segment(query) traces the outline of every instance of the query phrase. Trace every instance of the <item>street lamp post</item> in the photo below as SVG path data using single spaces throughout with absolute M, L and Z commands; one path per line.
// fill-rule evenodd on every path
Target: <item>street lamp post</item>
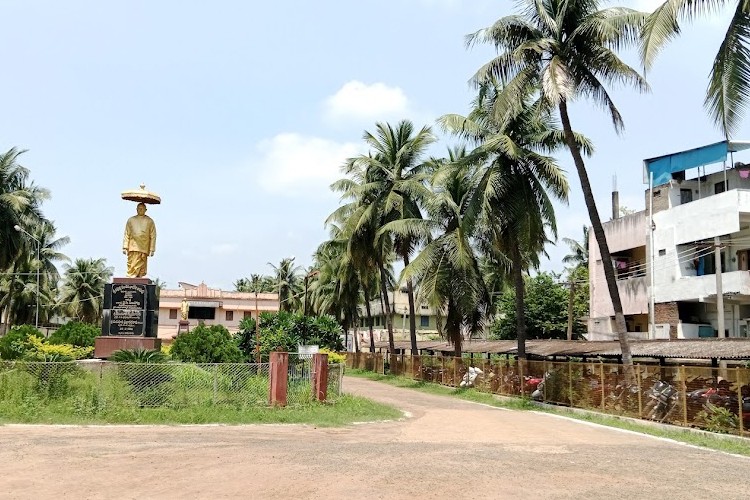
M 40 240 L 35 237 L 19 225 L 15 225 L 14 228 L 16 231 L 21 232 L 25 234 L 36 242 L 36 258 L 37 262 L 36 277 L 36 301 L 35 324 L 35 328 L 39 328 L 39 313 L 40 291 L 40 269 L 41 265 L 40 260 L 40 250 L 41 244 Z

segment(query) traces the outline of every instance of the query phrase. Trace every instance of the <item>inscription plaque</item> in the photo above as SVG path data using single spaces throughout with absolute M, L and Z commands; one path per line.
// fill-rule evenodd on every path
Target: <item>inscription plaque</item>
M 109 335 L 116 335 L 139 336 L 144 335 L 145 321 L 146 323 L 147 290 L 146 285 L 136 284 L 123 284 L 113 283 L 111 290 L 111 310 L 109 320 Z

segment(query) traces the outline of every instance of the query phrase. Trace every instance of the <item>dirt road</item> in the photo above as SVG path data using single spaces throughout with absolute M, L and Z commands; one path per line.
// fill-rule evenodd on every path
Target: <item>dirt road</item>
M 540 414 L 496 409 L 444 397 L 433 396 L 359 379 L 346 378 L 345 390 L 392 404 L 412 414 L 403 421 L 356 425 L 333 430 L 303 426 L 134 426 L 88 427 L 0 426 L 0 498 L 331 498 L 452 498 L 677 498 L 746 499 L 750 494 L 750 460 Z

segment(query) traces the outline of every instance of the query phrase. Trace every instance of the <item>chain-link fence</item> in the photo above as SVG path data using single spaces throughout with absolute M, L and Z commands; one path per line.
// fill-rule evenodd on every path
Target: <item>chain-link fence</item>
M 637 364 L 629 372 L 625 366 L 619 364 L 536 361 L 519 361 L 512 359 L 482 360 L 437 356 L 384 355 L 368 353 L 347 353 L 347 366 L 381 373 L 385 372 L 414 379 L 454 387 L 473 387 L 478 390 L 501 395 L 527 397 L 539 401 L 684 426 L 696 427 L 716 432 L 750 435 L 750 369 L 741 367 L 676 366 Z
M 74 405 L 82 401 L 130 407 L 158 407 L 179 408 L 207 406 L 222 406 L 236 409 L 269 406 L 269 364 L 202 364 L 168 363 L 158 364 L 101 362 L 67 363 L 39 362 L 0 362 L 0 404 L 20 403 L 31 398 L 38 400 L 68 400 Z M 287 405 L 302 405 L 313 401 L 311 360 L 295 356 L 289 364 L 287 390 Z M 342 365 L 329 365 L 328 382 L 328 400 L 336 400 L 341 394 Z

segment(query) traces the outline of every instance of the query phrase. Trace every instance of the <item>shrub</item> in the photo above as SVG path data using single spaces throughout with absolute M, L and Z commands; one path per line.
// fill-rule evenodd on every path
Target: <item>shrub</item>
M 336 351 L 343 350 L 344 346 L 341 341 L 342 327 L 332 316 L 308 317 L 283 311 L 278 313 L 262 313 L 260 317 L 259 334 L 260 351 L 262 355 L 267 355 L 272 351 L 296 352 L 300 344 L 308 345 L 313 344 Z M 236 343 L 248 359 L 253 359 L 256 351 L 255 324 L 254 320 L 247 318 L 240 323 L 240 331 L 236 337 Z
M 94 325 L 73 321 L 62 326 L 50 336 L 48 340 L 50 344 L 71 344 L 80 347 L 93 347 L 96 337 L 101 335 L 101 330 Z
M 707 403 L 704 410 L 698 413 L 696 419 L 704 425 L 705 429 L 711 432 L 724 433 L 734 432 L 739 426 L 739 417 L 733 413 L 728 409 Z
M 42 362 L 63 362 L 88 358 L 92 356 L 94 349 L 93 347 L 79 347 L 69 344 L 50 344 L 37 337 L 29 337 L 29 347 L 23 357 L 24 360 Z
M 0 338 L 0 359 L 10 360 L 19 359 L 25 356 L 28 350 L 32 349 L 31 338 L 43 339 L 42 333 L 35 328 L 29 325 L 19 325 L 12 328 L 7 334 Z
M 139 348 L 131 350 L 123 349 L 113 352 L 109 359 L 111 361 L 121 363 L 162 363 L 166 362 L 166 355 L 159 351 Z
M 171 354 L 173 358 L 184 362 L 205 363 L 228 363 L 239 362 L 243 361 L 243 355 L 237 346 L 228 330 L 223 325 L 214 325 L 209 327 L 202 324 L 188 332 L 184 332 L 177 336 L 172 345 Z
M 328 354 L 328 364 L 344 364 L 346 360 L 346 355 L 335 352 L 325 348 L 319 350 L 318 352 Z

